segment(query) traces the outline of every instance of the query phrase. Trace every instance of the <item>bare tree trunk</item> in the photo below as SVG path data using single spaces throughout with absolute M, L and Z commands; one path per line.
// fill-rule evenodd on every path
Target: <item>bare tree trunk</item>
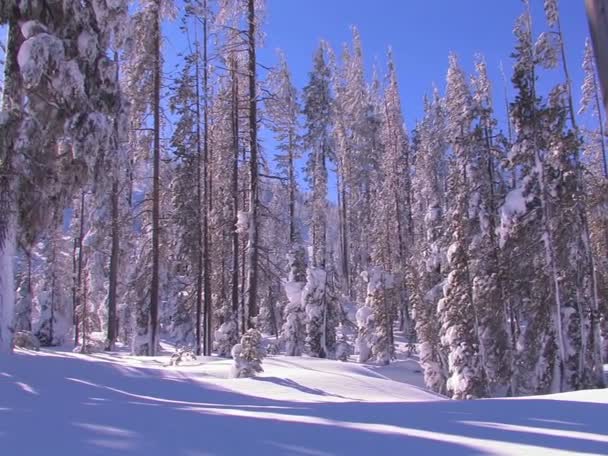
M 205 14 L 203 22 L 203 98 L 204 106 L 204 150 L 203 154 L 204 172 L 203 217 L 203 252 L 204 256 L 203 263 L 203 280 L 205 315 L 204 327 L 205 339 L 205 355 L 211 355 L 212 347 L 212 340 L 211 336 L 212 326 L 212 310 L 210 277 L 211 271 L 211 263 L 209 231 L 209 220 L 211 196 L 211 179 L 209 169 L 210 162 L 208 112 L 209 108 L 208 67 L 208 59 L 207 0 L 204 0 L 204 6 Z
M 256 45 L 255 0 L 248 0 L 248 19 L 249 29 L 248 33 L 249 45 L 248 53 L 249 59 L 248 63 L 249 83 L 249 116 L 250 148 L 250 186 L 249 191 L 250 195 L 249 220 L 247 293 L 248 303 L 248 317 L 247 324 L 249 328 L 254 327 L 254 320 L 258 313 L 257 299 L 258 275 L 258 213 L 258 159 L 257 128 L 256 57 Z
M 111 205 L 112 217 L 111 251 L 109 278 L 108 303 L 107 348 L 109 350 L 114 350 L 117 333 L 117 294 L 118 272 L 120 249 L 119 201 L 119 196 L 118 181 L 115 177 L 112 187 Z
M 200 76 L 200 56 L 199 43 L 197 38 L 196 45 L 195 85 L 196 97 L 195 109 L 196 123 L 196 200 L 197 220 L 196 227 L 197 249 L 196 284 L 196 326 L 195 330 L 196 340 L 196 354 L 201 355 L 202 350 L 206 356 L 206 346 L 202 349 L 201 332 L 202 330 L 201 323 L 203 307 L 203 272 L 204 256 L 207 252 L 203 252 L 203 238 L 204 234 L 202 228 L 205 210 L 203 199 L 202 163 L 203 161 L 201 145 L 201 121 Z
M 295 210 L 296 188 L 295 172 L 294 167 L 294 150 L 293 139 L 290 132 L 289 139 L 288 162 L 289 193 L 289 231 L 291 248 L 293 249 L 297 240 L 297 236 L 295 222 Z
M 239 324 L 238 314 L 239 308 L 239 236 L 236 230 L 236 226 L 238 218 L 239 197 L 238 186 L 239 136 L 238 96 L 237 64 L 237 59 L 233 57 L 231 70 L 232 76 L 232 111 L 233 145 L 234 150 L 232 173 L 233 220 L 232 239 L 232 289 L 231 298 L 233 315 L 238 327 Z
M 11 145 L 9 142 L 6 152 L 0 164 L 0 352 L 12 352 L 12 330 L 14 314 L 15 290 L 15 281 L 13 263 L 17 241 L 17 231 L 18 219 L 17 215 L 16 180 L 12 165 Z M 20 27 L 16 20 L 11 20 L 8 26 L 8 38 L 4 71 L 4 89 L 2 103 L 3 111 L 21 110 L 23 106 L 23 96 L 22 81 L 17 60 L 17 55 L 23 40 Z M 14 5 L 15 13 L 18 7 Z M 18 13 L 11 16 L 17 17 Z
M 114 175 L 113 180 L 111 198 L 111 215 L 112 219 L 111 242 L 111 250 L 109 278 L 108 301 L 107 343 L 106 350 L 114 350 L 118 332 L 117 317 L 117 294 L 118 272 L 120 261 L 120 248 L 119 193 L 120 195 L 118 178 Z M 117 152 L 121 146 L 118 131 L 118 127 L 117 120 L 115 120 L 114 127 L 114 146 Z M 116 63 L 116 78 L 119 79 L 119 63 L 118 52 L 114 51 L 114 59 Z
M 74 311 L 75 325 L 75 346 L 77 346 L 79 341 L 79 328 L 80 324 L 77 312 L 80 305 L 83 304 L 82 297 L 83 297 L 82 290 L 83 251 L 84 222 L 85 200 L 85 192 L 82 190 L 81 195 L 79 219 L 79 233 L 77 243 L 78 256 L 77 259 L 77 271 L 75 293 L 75 307 Z
M 160 43 L 160 0 L 156 0 L 155 20 L 153 25 L 154 29 L 153 50 L 154 56 L 153 121 L 154 138 L 153 147 L 153 177 L 152 212 L 152 273 L 150 299 L 150 321 L 149 326 L 150 336 L 147 356 L 156 356 L 158 340 L 159 289 L 160 233 L 160 104 L 161 66 Z

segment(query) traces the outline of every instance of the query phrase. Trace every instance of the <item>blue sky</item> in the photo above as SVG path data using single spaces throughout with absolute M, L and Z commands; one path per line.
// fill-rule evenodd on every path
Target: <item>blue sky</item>
M 338 52 L 344 42 L 350 41 L 350 25 L 356 25 L 360 31 L 368 70 L 375 61 L 379 64 L 383 73 L 387 46 L 392 46 L 398 72 L 406 122 L 410 130 L 422 113 L 422 97 L 431 90 L 433 82 L 443 90 L 449 51 L 455 51 L 466 71 L 471 72 L 474 53 L 482 53 L 486 58 L 494 85 L 497 115 L 504 118 L 503 86 L 498 64 L 502 61 L 509 80 L 512 62 L 510 56 L 514 46 L 513 23 L 523 9 L 523 3 L 517 0 L 267 0 L 266 37 L 265 47 L 259 53 L 261 63 L 274 63 L 274 49 L 281 48 L 286 53 L 296 84 L 300 87 L 305 86 L 311 66 L 313 53 L 321 38 L 327 39 Z M 560 0 L 562 24 L 577 103 L 582 74 L 580 69 L 584 43 L 588 31 L 583 0 Z M 546 24 L 542 9 L 543 0 L 532 0 L 536 34 L 545 30 Z M 541 79 L 540 87 L 545 90 L 562 76 L 560 71 Z

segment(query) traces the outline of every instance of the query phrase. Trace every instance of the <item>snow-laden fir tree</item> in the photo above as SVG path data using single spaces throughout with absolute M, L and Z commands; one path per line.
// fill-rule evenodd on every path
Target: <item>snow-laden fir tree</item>
M 307 86 L 303 89 L 305 125 L 304 144 L 310 150 L 306 168 L 306 178 L 312 190 L 310 205 L 311 209 L 310 235 L 311 239 L 311 264 L 306 273 L 306 284 L 303 290 L 302 299 L 306 314 L 306 343 L 309 354 L 318 357 L 327 357 L 326 335 L 327 331 L 327 314 L 329 310 L 327 271 L 327 181 L 328 177 L 327 162 L 332 151 L 331 121 L 332 101 L 330 82 L 330 71 L 327 62 L 327 46 L 323 41 L 315 54 L 312 71 Z
M 500 173 L 497 165 L 500 154 L 493 132 L 495 121 L 492 116 L 491 86 L 488 78 L 486 64 L 482 57 L 478 57 L 476 63 L 476 74 L 472 81 L 473 89 L 473 108 L 476 119 L 468 149 L 467 180 L 469 237 L 470 235 L 468 271 L 472 289 L 471 297 L 477 318 L 479 346 L 488 394 L 492 397 L 504 395 L 508 393 L 515 394 L 511 382 L 512 373 L 511 342 L 507 318 L 508 310 L 505 300 L 505 283 L 504 270 L 500 264 L 500 255 L 496 231 L 498 223 L 498 198 L 501 192 L 500 181 Z
M 313 267 L 325 268 L 327 253 L 327 241 L 326 237 L 327 225 L 326 215 L 327 211 L 327 181 L 328 177 L 327 162 L 332 150 L 331 125 L 332 96 L 330 89 L 330 73 L 326 60 L 327 46 L 323 41 L 316 52 L 308 84 L 304 89 L 304 104 L 303 111 L 305 118 L 305 131 L 304 140 L 309 152 L 306 168 L 306 180 L 312 189 L 310 233 L 312 248 L 311 263 Z
M 232 348 L 231 355 L 234 360 L 231 374 L 233 378 L 241 378 L 254 377 L 259 373 L 263 372 L 262 361 L 265 355 L 262 345 L 262 335 L 257 329 L 251 328 L 241 337 L 241 341 Z
M 127 9 L 124 1 L 83 3 L 70 0 L 39 5 L 6 0 L 0 8 L 0 24 L 9 26 L 9 38 L 5 71 L 5 86 L 0 127 L 0 169 L 2 192 L 0 230 L 0 261 L 2 265 L 0 281 L 0 351 L 10 351 L 10 329 L 14 296 L 12 263 L 17 229 L 30 246 L 42 228 L 57 222 L 72 194 L 90 178 L 95 177 L 99 158 L 108 153 L 112 129 L 111 119 L 118 96 L 116 69 L 106 52 L 114 36 L 119 33 Z M 32 151 L 36 151 L 36 160 L 31 160 Z
M 536 85 L 537 66 L 554 67 L 557 53 L 550 43 L 541 40 L 534 46 L 530 13 L 528 9 L 518 20 L 515 31 L 518 42 L 515 53 L 516 61 L 513 83 L 519 92 L 511 108 L 516 137 L 509 159 L 512 167 L 517 166 L 521 176 L 518 187 L 508 194 L 502 210 L 502 229 L 503 241 L 513 261 L 517 260 L 519 279 L 528 282 L 527 286 L 518 287 L 511 284 L 512 292 L 520 293 L 525 323 L 519 342 L 518 371 L 521 392 L 550 392 L 578 389 L 602 383 L 599 375 L 598 340 L 591 316 L 595 307 L 592 260 L 585 236 L 585 223 L 577 156 L 580 143 L 572 130 L 565 130 L 568 117 L 566 86 L 558 85 L 550 93 L 546 104 L 538 96 Z
M 74 292 L 72 247 L 73 243 L 63 232 L 63 227 L 57 227 L 37 243 L 32 251 L 32 268 L 35 273 L 32 286 L 33 290 L 33 304 L 38 313 L 38 320 L 33 328 L 35 334 L 43 346 L 49 346 L 60 345 L 67 341 L 68 335 L 73 323 L 73 296 Z
M 343 51 L 342 66 L 334 77 L 334 83 L 336 96 L 334 117 L 335 121 L 335 150 L 340 186 L 341 219 L 344 226 L 342 230 L 342 243 L 343 267 L 350 298 L 364 300 L 366 285 L 359 274 L 368 268 L 370 257 L 371 224 L 372 220 L 371 205 L 372 183 L 376 176 L 379 145 L 377 141 L 378 125 L 378 117 L 373 113 L 374 109 L 370 92 L 374 88 L 366 83 L 361 38 L 357 29 L 352 27 L 353 41 L 352 50 L 346 47 Z
M 14 332 L 25 331 L 32 332 L 32 312 L 33 308 L 32 295 L 32 271 L 31 252 L 25 252 L 20 271 L 18 275 L 16 294 L 15 313 L 13 323 Z
M 412 225 L 411 214 L 412 208 L 410 147 L 402 112 L 396 69 L 393 60 L 392 53 L 389 49 L 387 83 L 380 108 L 381 118 L 381 129 L 379 133 L 382 153 L 379 163 L 380 173 L 378 195 L 378 203 L 374 219 L 378 228 L 374 235 L 375 245 L 380 244 L 381 251 L 379 256 L 385 269 L 395 275 L 395 296 L 401 317 L 402 329 L 409 336 L 414 330 L 410 314 L 409 292 L 406 285 L 406 265 L 409 261 L 412 239 Z
M 367 293 L 365 305 L 358 310 L 356 314 L 359 331 L 356 343 L 359 362 L 373 361 L 382 365 L 387 365 L 394 356 L 394 344 L 392 338 L 392 328 L 395 318 L 391 296 L 394 292 L 394 280 L 393 275 L 378 268 L 373 268 L 363 272 L 363 279 L 367 284 Z
M 304 352 L 306 335 L 306 317 L 304 305 L 302 298 L 302 291 L 306 282 L 306 261 L 304 248 L 300 246 L 301 247 L 288 254 L 288 265 L 289 269 L 287 279 L 284 284 L 285 293 L 288 301 L 284 309 L 284 323 L 281 330 L 281 339 L 285 348 L 285 354 L 289 356 L 299 356 Z
M 475 193 L 471 193 L 471 171 L 475 165 L 471 159 L 472 144 L 470 131 L 473 114 L 472 98 L 464 72 L 460 68 L 455 55 L 450 55 L 446 92 L 447 137 L 452 151 L 447 196 L 450 201 L 450 206 L 447 218 L 450 236 L 447 257 L 448 274 L 443 289 L 443 298 L 439 301 L 437 309 L 441 322 L 441 342 L 448 354 L 449 375 L 447 381 L 447 392 L 455 399 L 468 399 L 482 397 L 487 394 L 478 337 L 479 326 L 477 312 L 473 302 L 472 279 L 470 275 L 470 264 L 469 245 L 471 241 L 472 217 L 476 217 L 475 208 L 470 207 L 471 199 L 475 198 Z
M 328 348 L 326 342 L 327 321 L 329 302 L 327 294 L 327 273 L 323 268 L 313 267 L 308 267 L 306 274 L 306 283 L 302 291 L 302 301 L 304 306 L 306 318 L 306 335 L 305 344 L 308 354 L 314 357 L 325 358 L 328 356 Z
M 130 119 L 133 128 L 129 139 L 134 150 L 134 160 L 138 166 L 151 157 L 152 171 L 151 188 L 147 188 L 146 205 L 151 211 L 151 215 L 143 218 L 150 221 L 146 224 L 150 239 L 141 245 L 150 252 L 143 250 L 138 257 L 138 265 L 130 282 L 139 284 L 132 289 L 137 291 L 137 299 L 133 300 L 135 307 L 133 323 L 135 332 L 132 342 L 132 353 L 143 355 L 154 355 L 157 350 L 159 338 L 160 285 L 161 277 L 160 250 L 161 222 L 160 218 L 161 190 L 161 146 L 160 141 L 161 119 L 161 82 L 162 76 L 161 29 L 162 17 L 171 13 L 172 2 L 168 0 L 146 0 L 139 3 L 138 9 L 132 18 L 132 43 L 126 56 L 125 69 L 126 92 L 131 102 Z M 149 280 L 149 286 L 144 286 L 144 276 Z M 146 120 L 152 116 L 151 124 Z M 153 152 L 149 158 L 149 150 Z
M 592 44 L 588 38 L 585 43 L 585 52 L 582 66 L 584 73 L 584 78 L 581 90 L 582 95 L 580 105 L 579 114 L 588 113 L 594 126 L 582 130 L 584 139 L 583 150 L 583 161 L 586 166 L 584 177 L 584 181 L 591 241 L 591 246 L 595 258 L 598 298 L 603 307 L 600 311 L 603 360 L 608 360 L 608 309 L 606 305 L 608 301 L 608 258 L 604 253 L 608 248 L 608 157 L 606 147 L 604 116 L 602 109 L 600 88 L 598 84 Z
M 418 140 L 416 146 L 415 173 L 412 182 L 414 200 L 412 221 L 416 222 L 414 228 L 416 241 L 414 259 L 409 269 L 409 273 L 414 305 L 414 319 L 416 323 L 416 333 L 419 344 L 418 349 L 427 387 L 442 394 L 446 393 L 447 357 L 441 346 L 439 335 L 440 322 L 437 313 L 437 304 L 442 295 L 442 287 L 446 272 L 445 245 L 444 236 L 446 160 L 446 135 L 444 103 L 436 90 L 432 100 L 425 103 L 425 115 L 418 129 Z

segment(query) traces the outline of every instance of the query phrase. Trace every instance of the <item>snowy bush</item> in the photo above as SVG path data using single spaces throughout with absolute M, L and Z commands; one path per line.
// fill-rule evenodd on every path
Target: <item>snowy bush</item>
M 33 350 L 38 351 L 40 348 L 40 342 L 36 336 L 32 332 L 28 331 L 17 331 L 13 337 L 13 346 L 17 348 L 21 348 Z
M 371 329 L 373 325 L 373 310 L 367 306 L 362 306 L 357 310 L 356 317 L 358 329 L 358 335 L 355 344 L 356 353 L 358 354 L 358 362 L 366 362 L 370 359 L 371 355 L 372 336 Z
M 335 359 L 342 361 L 348 361 L 349 357 L 353 353 L 353 348 L 350 344 L 344 327 L 341 323 L 336 332 L 336 344 Z
M 280 338 L 285 347 L 286 356 L 300 356 L 304 350 L 305 334 L 305 316 L 302 299 L 302 291 L 304 287 L 304 281 L 306 277 L 305 254 L 304 250 L 301 246 L 297 246 L 291 252 L 287 254 L 288 268 L 288 278 L 284 283 L 284 288 L 288 302 L 285 306 L 283 315 L 284 321 L 281 329 Z
M 87 339 L 86 344 L 83 348 L 82 342 L 73 349 L 73 353 L 83 353 L 87 354 L 104 352 L 105 346 L 105 341 L 100 339 L 94 339 L 90 338 L 92 339 Z
M 286 282 L 284 285 L 289 303 L 285 306 L 284 315 L 285 321 L 281 330 L 281 339 L 285 345 L 285 351 L 287 356 L 300 356 L 304 350 L 305 333 L 305 314 L 302 305 L 302 291 L 304 284 L 300 282 Z
M 214 347 L 219 356 L 227 357 L 231 355 L 231 350 L 234 345 L 234 343 L 237 339 L 237 326 L 236 322 L 233 318 L 229 318 L 221 324 L 219 328 L 215 331 L 214 338 Z
M 241 342 L 233 347 L 231 352 L 234 362 L 231 373 L 231 378 L 240 378 L 253 377 L 258 373 L 263 372 L 262 361 L 265 355 L 262 346 L 262 335 L 257 329 L 249 329 L 241 338 Z
M 311 356 L 323 358 L 327 357 L 326 334 L 327 303 L 326 288 L 326 271 L 320 268 L 309 268 L 307 271 L 307 281 L 302 293 L 302 299 L 305 307 L 306 317 L 306 345 L 308 352 Z
M 193 352 L 191 348 L 182 347 L 178 347 L 171 357 L 170 361 L 170 365 L 174 366 L 178 366 L 184 362 L 189 362 L 196 361 L 196 356 L 194 352 Z

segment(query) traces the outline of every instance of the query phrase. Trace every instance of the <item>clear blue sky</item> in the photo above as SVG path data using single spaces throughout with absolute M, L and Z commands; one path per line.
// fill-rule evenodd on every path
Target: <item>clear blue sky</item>
M 524 7 L 520 0 L 267 0 L 267 10 L 264 28 L 266 35 L 264 46 L 259 52 L 260 62 L 270 67 L 276 60 L 275 49 L 282 48 L 286 54 L 297 86 L 301 89 L 306 83 L 311 66 L 313 54 L 321 38 L 329 41 L 339 55 L 343 43 L 351 41 L 350 26 L 355 24 L 360 30 L 368 72 L 375 61 L 383 75 L 387 46 L 392 46 L 398 72 L 406 122 L 410 130 L 422 114 L 422 97 L 431 91 L 433 82 L 443 90 L 449 51 L 455 51 L 466 71 L 471 72 L 474 53 L 485 55 L 493 82 L 497 115 L 504 120 L 503 86 L 499 69 L 500 61 L 504 65 L 506 76 L 510 78 L 514 40 L 512 29 L 516 18 Z M 560 0 L 561 15 L 576 103 L 579 99 L 579 89 L 582 78 L 581 65 L 584 41 L 588 32 L 583 0 Z M 170 55 L 180 49 L 183 39 L 175 23 L 165 25 L 166 50 Z M 542 7 L 543 0 L 532 0 L 536 35 L 546 28 Z M 540 88 L 546 90 L 561 78 L 561 72 L 554 71 L 541 77 Z M 175 56 L 167 55 L 167 70 L 171 71 L 177 60 Z M 0 33 L 6 34 L 5 28 L 0 26 Z M 513 91 L 508 86 L 509 96 Z
M 512 31 L 515 20 L 523 9 L 523 2 L 515 0 L 267 0 L 267 11 L 265 28 L 266 36 L 265 48 L 259 52 L 261 63 L 274 63 L 274 49 L 281 48 L 285 51 L 297 85 L 301 87 L 306 83 L 311 66 L 313 52 L 321 38 L 327 39 L 339 53 L 343 42 L 350 41 L 350 25 L 356 25 L 360 31 L 368 70 L 376 60 L 383 71 L 387 46 L 392 46 L 398 72 L 405 116 L 408 128 L 412 129 L 415 120 L 421 118 L 422 98 L 425 93 L 430 93 L 433 81 L 443 90 L 449 51 L 455 51 L 467 71 L 472 71 L 473 55 L 478 52 L 485 55 L 493 82 L 498 116 L 504 117 L 503 87 L 498 64 L 503 61 L 506 75 L 509 80 L 512 62 L 510 56 L 515 43 Z M 561 17 L 577 102 L 582 73 L 580 69 L 584 43 L 588 31 L 583 0 L 560 0 Z M 543 0 L 531 0 L 537 34 L 547 29 L 542 9 Z M 562 75 L 554 72 L 554 76 L 543 77 L 539 85 L 545 89 Z

